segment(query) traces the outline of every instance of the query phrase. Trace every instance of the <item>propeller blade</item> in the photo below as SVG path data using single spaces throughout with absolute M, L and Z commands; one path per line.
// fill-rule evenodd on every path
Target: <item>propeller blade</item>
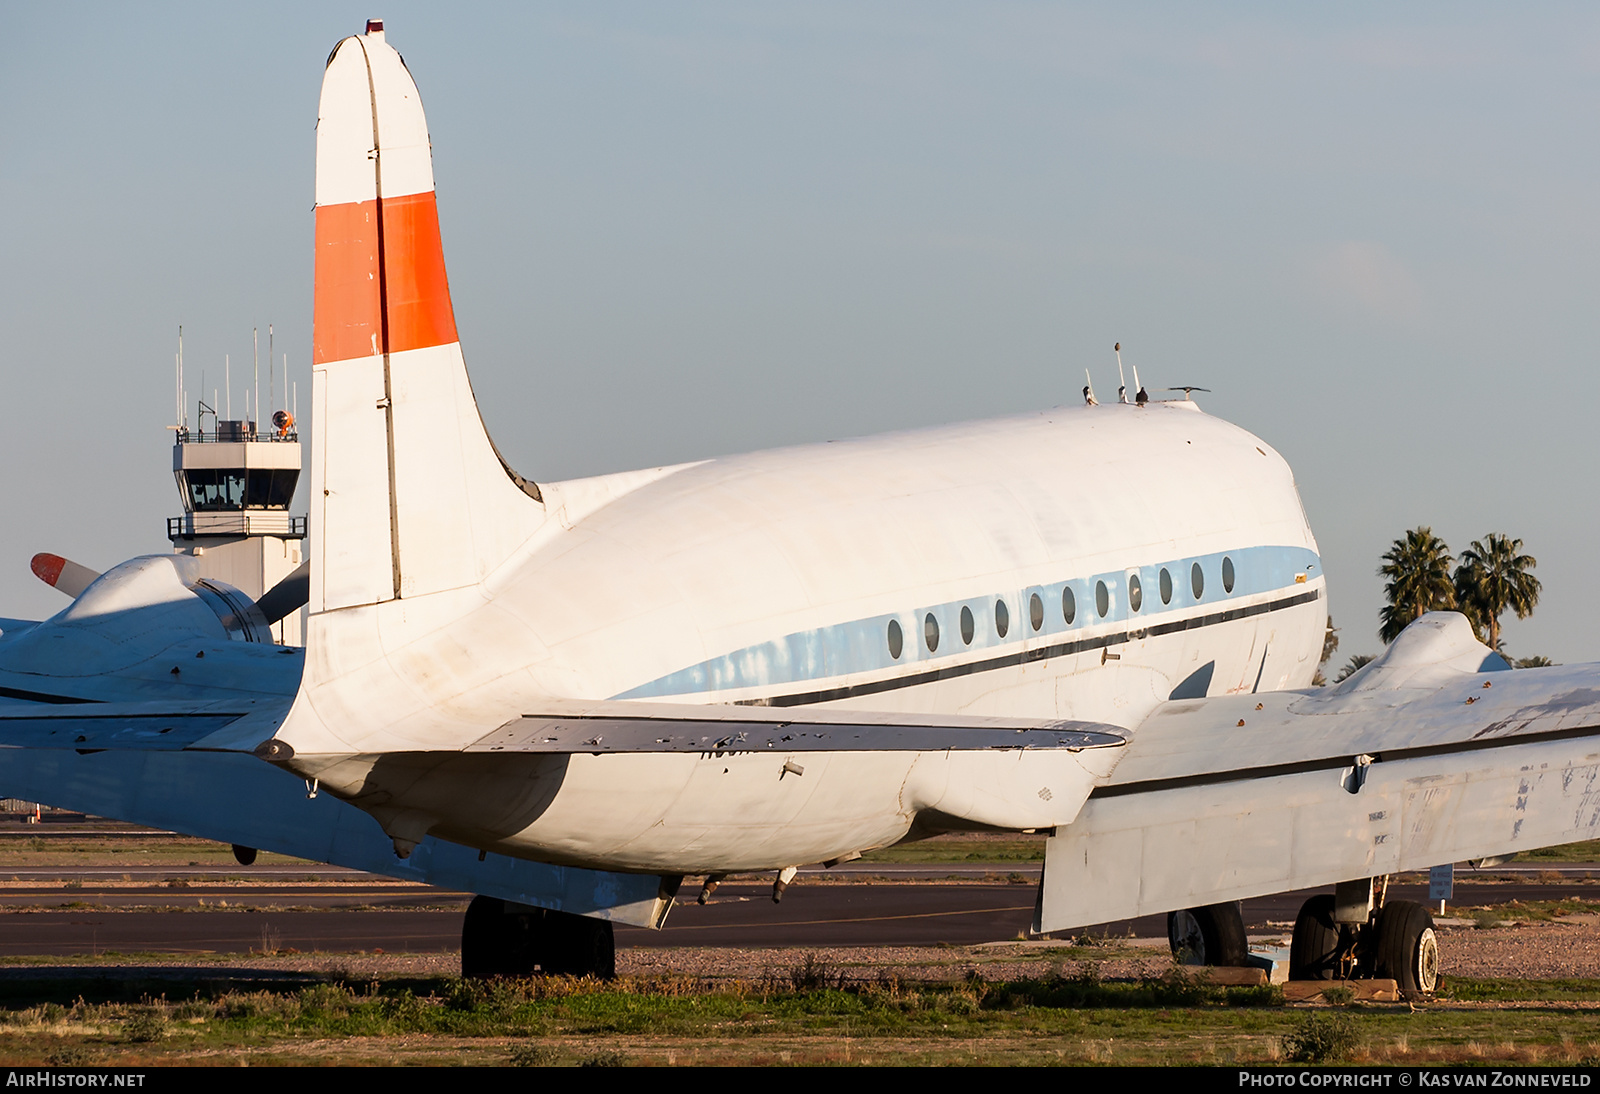
M 100 577 L 100 573 L 55 554 L 39 553 L 33 556 L 30 565 L 33 573 L 47 584 L 75 599 L 94 581 Z
M 273 624 L 309 602 L 309 561 L 307 561 L 261 596 L 256 605 L 265 617 L 268 624 Z

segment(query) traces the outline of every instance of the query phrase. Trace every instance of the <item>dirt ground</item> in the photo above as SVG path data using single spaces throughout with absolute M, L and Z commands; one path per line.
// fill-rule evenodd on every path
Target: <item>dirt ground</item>
M 879 969 L 906 979 L 950 979 L 976 970 L 989 980 L 1036 975 L 1053 967 L 1069 974 L 1093 960 L 1104 979 L 1132 978 L 1159 973 L 1171 966 L 1167 946 L 1161 939 L 1130 939 L 1081 948 L 1062 942 L 1011 942 L 969 947 L 793 949 L 692 949 L 640 950 L 618 953 L 619 974 L 656 975 L 667 972 L 705 977 L 751 978 L 800 965 L 809 953 L 835 966 L 870 977 Z M 1600 978 L 1600 916 L 1582 915 L 1555 921 L 1479 929 L 1468 923 L 1441 922 L 1438 927 L 1444 975 L 1477 978 L 1555 979 Z M 1252 942 L 1288 941 L 1287 934 L 1252 937 Z

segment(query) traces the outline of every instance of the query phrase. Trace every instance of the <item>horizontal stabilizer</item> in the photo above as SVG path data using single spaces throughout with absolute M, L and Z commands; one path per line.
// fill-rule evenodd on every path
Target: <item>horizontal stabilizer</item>
M 8 792 L 31 801 L 375 873 L 452 890 L 486 894 L 510 901 L 646 927 L 659 927 L 671 905 L 670 889 L 661 878 L 546 865 L 428 838 L 405 860 L 395 859 L 391 841 L 369 815 L 324 793 L 310 798 L 302 781 L 244 754 L 185 750 L 107 750 L 81 755 L 69 750 L 0 747 L 0 781 Z
M 1121 745 L 1124 739 L 1098 723 L 1061 722 L 1038 728 L 917 724 L 915 720 L 890 725 L 843 718 L 833 721 L 758 721 L 743 717 L 725 720 L 678 716 L 674 718 L 626 716 L 602 713 L 580 717 L 524 716 L 467 747 L 469 752 L 623 752 L 646 753 L 781 750 L 787 752 L 891 751 L 962 751 L 1004 749 L 1064 749 L 1072 751 Z
M 210 704 L 176 712 L 166 703 L 82 703 L 42 708 L 38 703 L 0 705 L 0 748 L 161 751 L 183 749 L 245 716 L 249 711 L 233 706 Z
M 645 846 L 649 838 L 679 839 L 677 821 L 638 843 L 639 831 L 601 835 L 599 829 L 615 822 L 628 826 L 634 809 L 671 815 L 684 778 L 700 767 L 725 773 L 771 763 L 779 778 L 827 769 L 858 798 L 852 809 L 888 818 L 858 846 L 881 845 L 903 836 L 911 817 L 924 816 L 946 826 L 982 826 L 1005 830 L 1043 830 L 1072 820 L 1094 787 L 1115 764 L 1124 740 L 1116 726 L 1086 722 L 832 710 L 543 699 L 536 710 L 453 748 L 385 748 L 368 754 L 298 753 L 290 742 L 276 737 L 254 749 L 257 756 L 339 788 L 356 804 L 371 809 L 397 841 L 411 843 L 449 816 L 453 822 L 434 831 L 480 846 L 517 838 L 544 810 L 528 817 L 528 803 L 570 791 L 587 839 L 619 839 L 631 844 L 626 868 L 654 870 L 658 861 L 672 863 L 674 873 L 696 872 L 679 858 L 657 857 Z M 722 788 L 725 806 L 736 793 L 753 794 L 741 822 L 774 808 L 787 809 L 786 822 L 805 827 L 768 787 Z M 819 830 L 795 861 L 821 861 L 854 848 L 838 845 L 858 838 Z M 585 803 L 603 787 L 633 800 L 627 811 L 606 802 L 594 816 Z M 734 869 L 763 868 L 766 853 L 756 843 L 736 853 Z M 643 784 L 634 781 L 654 764 L 660 769 Z
M 540 711 L 523 715 L 460 750 L 466 752 L 564 754 L 753 752 L 931 752 L 1013 750 L 1084 750 L 1119 746 L 1125 743 L 1122 727 L 1092 722 L 762 708 L 720 705 L 700 706 L 612 701 L 549 700 Z M 279 763 L 293 758 L 295 752 L 286 741 L 265 742 L 257 753 Z

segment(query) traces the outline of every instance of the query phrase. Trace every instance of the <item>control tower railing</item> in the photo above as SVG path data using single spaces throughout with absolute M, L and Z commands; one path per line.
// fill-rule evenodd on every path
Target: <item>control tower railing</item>
M 308 517 L 292 516 L 279 510 L 239 509 L 193 512 L 177 517 L 167 518 L 167 535 L 169 540 L 192 539 L 198 536 L 234 535 L 270 535 L 288 539 L 298 539 L 306 537 Z
M 282 431 L 273 428 L 257 429 L 255 423 L 232 423 L 225 421 L 218 423 L 219 428 L 213 431 L 180 429 L 176 432 L 178 443 L 298 442 L 297 428 L 291 427 Z

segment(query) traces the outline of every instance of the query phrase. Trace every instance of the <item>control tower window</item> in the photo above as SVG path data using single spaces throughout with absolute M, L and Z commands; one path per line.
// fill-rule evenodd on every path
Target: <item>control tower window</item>
M 263 506 L 268 508 L 287 509 L 292 499 L 300 469 L 252 469 L 247 472 L 246 504 L 251 507 Z
M 243 508 L 245 503 L 245 471 L 229 469 L 190 469 L 184 473 L 191 508 L 196 511 L 238 510 Z
M 182 472 L 191 510 L 199 512 L 240 510 L 247 508 L 287 509 L 292 501 L 299 474 L 299 469 L 223 469 L 191 468 Z

